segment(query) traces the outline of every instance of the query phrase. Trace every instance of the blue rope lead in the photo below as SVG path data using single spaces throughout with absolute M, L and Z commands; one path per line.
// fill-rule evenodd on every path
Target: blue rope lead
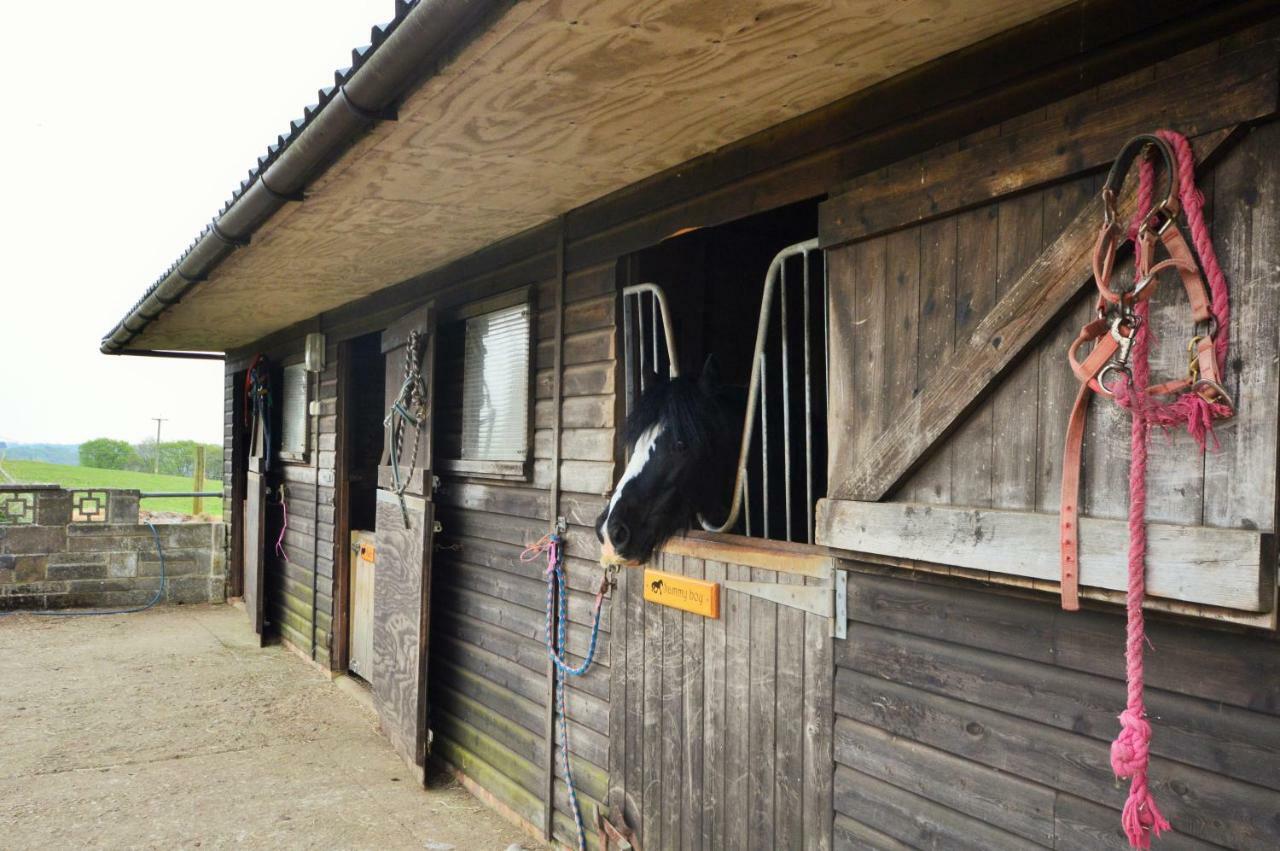
M 160 539 L 158 532 L 152 522 L 146 521 L 154 539 L 159 560 L 160 576 L 160 582 L 155 592 L 149 601 L 142 605 L 130 608 L 109 610 L 16 610 L 0 611 L 0 616 L 18 614 L 55 617 L 68 617 L 129 614 L 144 611 L 151 608 L 157 604 L 163 595 L 166 581 L 165 561 Z
M 577 846 L 580 851 L 586 851 L 586 831 L 571 766 L 565 685 L 566 676 L 580 677 L 590 668 L 596 651 L 602 614 L 604 594 L 611 584 L 609 572 L 604 575 L 595 599 L 592 628 L 587 653 L 582 663 L 575 668 L 566 661 L 568 609 L 568 590 L 563 568 L 562 539 L 558 534 L 551 534 L 526 551 L 522 559 L 545 550 L 547 554 L 547 577 L 546 636 L 548 655 L 555 669 L 555 692 L 556 710 L 559 716 L 560 744 L 564 768 L 564 777 L 577 832 Z M 553 616 L 557 621 L 556 635 L 552 635 Z

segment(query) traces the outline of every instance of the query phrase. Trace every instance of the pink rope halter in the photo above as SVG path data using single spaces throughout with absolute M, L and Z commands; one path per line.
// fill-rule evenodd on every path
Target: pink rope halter
M 1170 825 L 1157 806 L 1148 779 L 1152 728 L 1148 721 L 1144 699 L 1144 646 L 1147 642 L 1143 610 L 1147 541 L 1145 518 L 1148 444 L 1152 424 L 1165 429 L 1184 424 L 1203 452 L 1215 418 L 1232 415 L 1230 407 L 1220 401 L 1210 401 L 1190 388 L 1171 402 L 1160 403 L 1147 392 L 1150 384 L 1148 302 L 1142 301 L 1134 307 L 1141 320 L 1135 332 L 1130 380 L 1121 383 L 1116 392 L 1116 401 L 1131 411 L 1131 444 L 1129 528 L 1130 543 L 1126 599 L 1127 621 L 1125 649 L 1127 689 L 1126 709 L 1120 714 L 1121 731 L 1111 746 L 1111 765 L 1117 777 L 1130 779 L 1130 791 L 1122 813 L 1122 825 L 1132 847 L 1144 849 Z M 1169 144 L 1177 156 L 1181 201 L 1199 260 L 1207 279 L 1217 331 L 1213 345 L 1221 376 L 1225 374 L 1229 321 L 1228 287 L 1203 217 L 1204 198 L 1196 187 L 1194 154 L 1184 135 L 1163 129 L 1155 134 Z M 1130 229 L 1130 239 L 1137 239 L 1139 223 L 1146 221 L 1152 209 L 1155 165 L 1146 159 L 1140 165 L 1138 212 Z M 1148 272 L 1142 252 L 1138 252 L 1135 278 L 1140 281 Z

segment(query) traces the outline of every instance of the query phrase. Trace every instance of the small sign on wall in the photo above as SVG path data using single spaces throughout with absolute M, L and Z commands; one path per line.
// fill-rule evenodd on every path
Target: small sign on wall
M 701 580 L 650 569 L 645 569 L 644 574 L 644 599 L 650 602 L 679 609 L 712 618 L 719 618 L 719 583 Z

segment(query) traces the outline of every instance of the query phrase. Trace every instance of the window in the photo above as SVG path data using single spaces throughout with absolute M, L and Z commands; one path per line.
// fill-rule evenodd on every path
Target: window
M 464 359 L 462 460 L 507 461 L 524 462 L 528 448 L 529 393 L 528 388 L 530 330 L 528 304 L 522 304 L 467 319 L 466 325 Z
M 308 375 L 303 363 L 283 367 L 282 373 L 280 458 L 287 460 L 304 460 L 307 452 L 308 420 Z

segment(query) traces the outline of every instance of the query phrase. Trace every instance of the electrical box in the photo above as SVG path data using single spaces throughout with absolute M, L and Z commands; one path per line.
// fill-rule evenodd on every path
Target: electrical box
M 324 334 L 317 332 L 308 333 L 305 339 L 305 365 L 308 372 L 322 372 L 325 367 L 325 357 L 326 339 Z

